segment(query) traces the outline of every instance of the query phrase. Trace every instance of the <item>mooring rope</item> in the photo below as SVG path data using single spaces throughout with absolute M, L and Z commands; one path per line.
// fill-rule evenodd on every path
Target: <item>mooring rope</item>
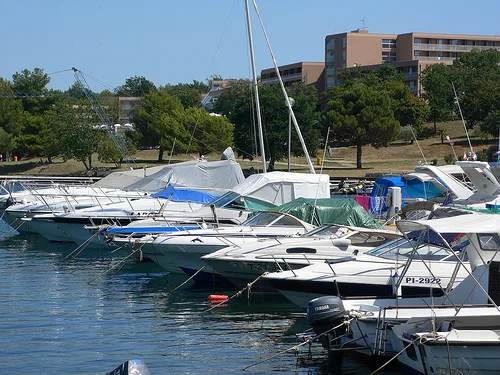
M 382 369 L 395 359 L 409 347 L 414 343 L 419 340 L 420 340 L 420 337 L 418 337 L 411 342 L 395 355 L 382 365 L 370 374 L 371 375 L 375 374 L 376 373 Z
M 75 257 L 79 255 L 92 240 L 102 232 L 99 230 L 91 236 L 81 244 L 75 249 L 66 256 L 63 260 L 63 261 L 67 259 L 77 252 L 78 251 L 79 251 L 75 256 Z M 81 251 L 80 249 L 81 247 Z
M 132 256 L 138 251 L 140 251 L 142 247 L 140 248 L 134 251 L 116 264 L 117 265 L 114 265 L 104 272 L 100 274 L 96 277 L 88 282 L 88 284 L 91 284 L 92 282 L 105 275 L 118 266 L 124 263 Z
M 342 326 L 350 323 L 354 318 L 350 318 L 349 320 L 345 321 L 344 321 L 340 324 L 326 331 L 311 338 L 306 339 L 305 341 L 299 344 L 292 347 L 279 352 L 279 353 L 273 355 L 269 357 L 263 359 L 250 365 L 243 368 L 242 367 L 242 371 L 244 371 L 249 368 L 277 357 L 287 352 L 294 350 L 296 350 L 302 346 L 303 346 L 337 329 L 338 328 L 342 327 Z
M 168 293 L 167 296 L 169 296 L 177 290 L 183 286 L 191 280 L 199 273 L 204 269 L 206 265 L 205 265 L 202 267 L 194 273 L 194 274 L 181 284 Z
M 254 280 L 252 282 L 248 283 L 246 287 L 239 291 L 234 294 L 226 300 L 219 303 L 204 311 L 204 313 L 212 310 L 226 303 L 233 298 L 241 296 L 244 291 L 248 289 L 248 299 L 250 295 L 250 291 L 254 283 L 261 279 L 263 277 L 269 273 L 265 272 L 259 276 Z

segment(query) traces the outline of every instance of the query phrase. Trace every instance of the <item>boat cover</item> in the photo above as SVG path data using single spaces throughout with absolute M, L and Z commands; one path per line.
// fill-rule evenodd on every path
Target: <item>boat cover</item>
M 400 187 L 403 201 L 402 204 L 404 205 L 404 200 L 410 198 L 416 199 L 418 198 L 428 200 L 442 195 L 445 191 L 444 187 L 442 188 L 431 180 L 426 180 L 416 174 L 413 176 L 410 174 L 405 176 L 377 178 L 374 184 L 370 197 L 370 211 L 373 213 L 382 213 L 387 211 L 387 207 L 385 203 L 385 199 L 388 193 L 390 187 Z
M 197 191 L 197 190 L 175 188 L 174 186 L 170 185 L 165 189 L 161 190 L 158 192 L 151 195 L 151 197 L 156 198 L 164 198 L 169 199 L 172 201 L 190 202 L 207 203 L 212 201 L 218 197 L 219 195 L 214 194 L 206 192 Z
M 244 182 L 232 189 L 236 193 L 244 197 L 244 203 L 246 208 L 252 210 L 263 210 L 280 205 L 300 197 L 313 198 L 330 198 L 329 175 L 283 172 L 275 171 L 271 172 L 251 175 Z
M 164 168 L 164 164 L 160 166 L 158 166 L 147 168 L 147 167 L 139 169 L 113 172 L 97 181 L 93 185 L 105 188 L 116 188 L 121 189 L 129 185 L 139 181 L 146 176 L 147 176 L 159 171 L 160 169 Z
M 144 178 L 139 181 L 125 187 L 124 190 L 158 191 L 169 185 L 173 185 L 177 187 L 182 187 L 212 189 L 214 188 L 225 189 L 230 189 L 244 181 L 244 176 L 240 165 L 236 162 L 232 160 L 221 160 L 212 162 L 200 161 L 191 161 L 173 164 L 164 167 L 158 171 Z
M 380 226 L 364 208 L 352 198 L 343 197 L 339 198 L 325 198 L 321 199 L 307 198 L 299 198 L 273 209 L 280 212 L 288 213 L 308 223 L 318 226 L 329 224 L 335 224 L 371 228 L 380 228 Z

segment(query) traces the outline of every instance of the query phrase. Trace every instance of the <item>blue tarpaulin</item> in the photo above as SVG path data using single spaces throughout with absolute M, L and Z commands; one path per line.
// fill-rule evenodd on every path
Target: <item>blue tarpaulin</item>
M 219 195 L 187 189 L 182 189 L 174 188 L 171 184 L 168 187 L 156 193 L 151 195 L 151 197 L 158 198 L 164 198 L 169 199 L 173 201 L 185 201 L 202 203 L 206 203 L 210 202 L 219 197 Z
M 417 178 L 404 179 L 401 177 L 386 177 L 384 178 L 378 178 L 375 183 L 371 193 L 370 202 L 370 211 L 373 213 L 382 213 L 387 211 L 387 207 L 385 203 L 385 199 L 388 193 L 389 187 L 400 187 L 404 206 L 404 199 L 412 198 L 414 199 L 419 198 L 428 200 L 439 196 L 444 192 L 429 181 L 423 181 Z

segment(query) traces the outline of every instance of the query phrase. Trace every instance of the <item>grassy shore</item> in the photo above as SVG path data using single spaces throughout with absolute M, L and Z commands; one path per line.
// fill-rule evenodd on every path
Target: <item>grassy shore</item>
M 370 146 L 363 147 L 362 160 L 362 169 L 356 169 L 356 147 L 334 148 L 329 156 L 328 152 L 324 158 L 323 172 L 333 177 L 362 177 L 380 173 L 399 173 L 412 171 L 414 166 L 420 161 L 430 162 L 435 159 L 438 165 L 445 165 L 444 156 L 452 153 L 452 147 L 445 141 L 442 145 L 440 136 L 420 140 L 416 143 L 394 142 L 388 147 L 376 149 Z M 7 175 L 18 174 L 40 176 L 86 176 L 84 164 L 75 160 L 64 161 L 57 158 L 50 164 L 45 163 L 39 158 L 34 159 L 25 159 L 15 162 L 0 162 L 0 175 Z M 445 129 L 444 135 L 449 135 L 454 142 L 454 148 L 456 153 L 460 158 L 464 151 L 470 151 L 462 122 L 455 121 L 438 124 L 438 128 Z M 163 163 L 157 162 L 158 150 L 144 150 L 137 152 L 135 161 L 137 168 L 162 164 L 168 164 L 170 157 L 165 153 Z M 498 144 L 495 138 L 483 139 L 471 133 L 471 142 L 476 152 L 486 148 L 492 144 Z M 119 170 L 112 164 L 99 162 L 94 155 L 93 166 L 99 175 L 104 175 L 112 171 Z M 308 168 L 305 158 L 292 158 L 291 167 L 293 171 L 306 172 Z M 238 159 L 243 169 L 253 168 L 257 170 L 261 169 L 261 161 L 256 159 L 252 161 Z M 171 163 L 195 159 L 193 154 L 172 155 Z M 287 160 L 276 163 L 276 170 L 287 170 Z M 207 155 L 207 160 L 218 160 L 221 155 L 215 154 Z M 315 157 L 313 162 L 317 172 L 320 168 Z M 318 150 L 317 157 L 323 157 L 323 150 Z M 127 169 L 127 165 L 122 165 L 122 169 Z

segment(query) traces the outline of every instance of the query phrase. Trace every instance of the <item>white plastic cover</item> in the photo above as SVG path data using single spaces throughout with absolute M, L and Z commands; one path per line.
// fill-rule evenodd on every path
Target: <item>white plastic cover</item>
M 165 166 L 157 172 L 137 182 L 125 187 L 124 190 L 157 191 L 164 188 L 170 184 L 178 187 L 199 188 L 212 189 L 210 188 L 230 189 L 237 185 L 244 180 L 244 176 L 240 166 L 237 162 L 229 160 L 222 160 L 213 162 L 193 161 L 184 162 Z
M 277 205 L 286 203 L 300 197 L 309 198 L 330 198 L 330 187 L 328 175 L 285 172 L 274 171 L 272 172 L 250 175 L 244 182 L 232 189 L 235 192 L 243 196 L 252 197 Z

